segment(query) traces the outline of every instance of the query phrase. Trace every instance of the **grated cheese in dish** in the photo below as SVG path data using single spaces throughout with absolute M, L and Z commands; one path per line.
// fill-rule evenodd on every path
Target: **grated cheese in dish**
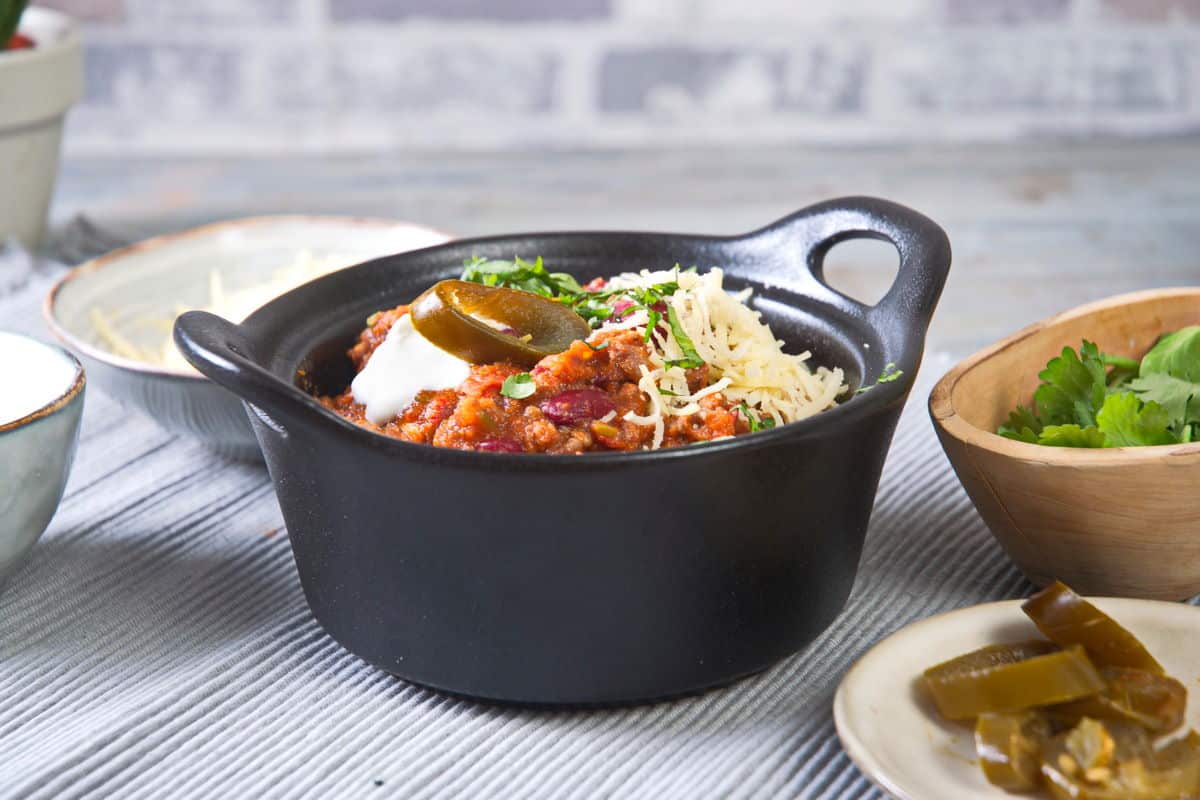
M 215 269 L 209 272 L 209 302 L 199 308 L 239 323 L 258 308 L 277 297 L 305 283 L 360 261 L 362 257 L 334 254 L 317 257 L 307 250 L 301 250 L 290 263 L 272 271 L 264 281 L 235 290 L 227 290 L 220 272 Z M 154 347 L 140 346 L 119 328 L 117 313 L 108 314 L 95 307 L 90 311 L 90 319 L 98 337 L 111 352 L 126 358 L 191 372 L 195 371 L 175 347 L 172 335 L 174 319 L 190 308 L 177 304 L 172 315 L 134 317 L 123 325 L 157 331 L 162 340 Z
M 685 368 L 671 362 L 686 361 L 688 356 L 667 323 L 656 326 L 650 335 L 650 367 L 642 366 L 639 386 L 651 405 L 646 415 L 628 412 L 623 419 L 654 428 L 653 450 L 661 446 L 667 416 L 687 416 L 702 410 L 697 401 L 718 391 L 733 403 L 744 403 L 779 425 L 804 419 L 832 407 L 847 388 L 841 368 L 818 367 L 814 373 L 807 364 L 810 352 L 794 355 L 783 352 L 784 342 L 777 340 L 758 312 L 746 305 L 751 290 L 731 294 L 723 289 L 723 271 L 715 268 L 703 274 L 675 269 L 668 271 L 625 273 L 609 281 L 607 289 L 635 289 L 675 281 L 680 288 L 664 300 L 700 359 L 709 365 L 711 384 L 694 392 L 689 389 Z M 598 332 L 627 329 L 645 331 L 650 321 L 647 310 L 639 310 L 600 328 Z

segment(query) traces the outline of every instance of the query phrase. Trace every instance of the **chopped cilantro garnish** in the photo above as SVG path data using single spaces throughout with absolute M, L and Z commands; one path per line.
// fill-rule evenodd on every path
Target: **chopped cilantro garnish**
M 537 388 L 532 375 L 526 372 L 522 372 L 510 376 L 504 380 L 500 392 L 502 395 L 515 399 L 523 399 L 533 395 Z
M 609 345 L 609 341 L 603 341 L 598 344 L 594 344 L 584 339 L 584 344 L 594 351 L 598 352 L 607 349 Z
M 668 303 L 667 307 L 668 323 L 672 333 L 683 354 L 684 358 L 666 362 L 668 367 L 678 366 L 687 369 L 702 367 L 705 363 L 698 354 L 692 341 L 683 328 L 674 307 Z
M 644 341 L 648 343 L 650 342 L 654 331 L 658 326 L 661 321 L 661 313 L 652 308 L 647 310 L 648 318 L 647 324 L 644 333 Z
M 626 298 L 633 304 L 622 310 L 618 318 L 639 310 L 649 310 L 677 291 L 679 287 L 677 281 L 670 281 L 648 287 L 623 288 L 594 291 L 586 291 L 570 274 L 547 271 L 541 256 L 531 262 L 518 257 L 510 261 L 472 257 L 465 261 L 461 280 L 531 292 L 554 299 L 569 306 L 596 329 L 614 316 L 612 301 L 619 297 Z
M 774 428 L 776 423 L 773 417 L 769 416 L 760 416 L 754 413 L 750 408 L 747 403 L 743 401 L 736 408 L 740 415 L 746 420 L 749 425 L 751 432 L 755 432 Z
M 549 297 L 557 297 L 565 294 L 576 295 L 583 290 L 573 277 L 565 273 L 550 273 L 545 267 L 540 256 L 531 263 L 518 257 L 512 261 L 490 260 L 479 257 L 471 257 L 464 262 L 463 280 L 489 285 L 517 289 Z
M 902 370 L 897 369 L 894 362 L 888 362 L 885 366 L 883 371 L 877 379 L 877 383 L 885 383 L 894 381 L 900 378 L 904 374 Z
M 883 369 L 877 378 L 875 383 L 862 386 L 854 392 L 857 394 L 861 394 L 869 390 L 880 383 L 888 383 L 896 380 L 903 376 L 904 372 L 896 368 L 895 362 L 888 362 Z

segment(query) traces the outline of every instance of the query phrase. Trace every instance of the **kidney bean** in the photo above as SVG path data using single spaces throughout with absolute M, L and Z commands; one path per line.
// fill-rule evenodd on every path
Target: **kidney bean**
M 522 445 L 514 440 L 505 438 L 491 438 L 480 441 L 476 450 L 487 452 L 496 452 L 519 453 L 524 452 Z
M 556 424 L 570 424 L 585 420 L 599 419 L 615 409 L 615 405 L 605 393 L 596 389 L 585 388 L 563 391 L 542 402 L 540 407 L 544 415 Z

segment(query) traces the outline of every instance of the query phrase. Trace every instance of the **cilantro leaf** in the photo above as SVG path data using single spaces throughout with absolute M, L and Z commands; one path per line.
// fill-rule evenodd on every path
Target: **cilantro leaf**
M 1200 383 L 1200 324 L 1178 330 L 1162 337 L 1142 359 L 1139 374 L 1143 377 L 1153 374 L 1167 374 L 1180 379 Z
M 464 261 L 463 280 L 489 285 L 521 290 L 549 297 L 554 297 L 579 287 L 574 279 L 561 273 L 550 274 L 546 269 L 540 256 L 532 263 L 518 257 L 512 261 L 490 260 L 475 256 Z
M 1007 438 L 1030 443 L 1038 443 L 1039 436 L 1044 427 L 1031 410 L 1019 405 L 1016 410 L 1010 413 L 1008 420 L 998 428 L 997 433 Z
M 535 393 L 537 388 L 532 375 L 527 372 L 522 372 L 510 376 L 504 380 L 500 392 L 504 396 L 516 399 L 524 399 Z
M 1060 446 L 1117 447 L 1171 444 L 1200 438 L 1200 326 L 1192 326 L 1164 336 L 1140 362 L 1125 356 L 1100 353 L 1095 343 L 1084 340 L 1078 353 L 1067 346 L 1039 375 L 1041 382 L 1035 393 L 1033 410 L 1019 406 L 996 431 L 1009 439 Z
M 1106 372 L 1103 360 L 1096 345 L 1084 339 L 1079 354 L 1069 347 L 1064 347 L 1061 354 L 1051 360 L 1039 375 L 1042 384 L 1035 390 L 1034 401 L 1038 414 L 1043 423 L 1050 425 L 1075 424 L 1085 428 L 1096 425 L 1096 414 L 1104 404 L 1106 392 Z
M 705 363 L 696 350 L 694 344 L 682 327 L 675 309 L 671 304 L 667 304 L 668 323 L 672 333 L 683 354 L 684 358 L 666 362 L 668 367 L 678 366 L 687 369 L 703 367 Z
M 1128 386 L 1143 401 L 1157 403 L 1165 409 L 1176 427 L 1181 427 L 1189 423 L 1200 422 L 1200 382 L 1187 381 L 1164 373 L 1150 373 L 1132 380 Z
M 884 367 L 874 383 L 861 386 L 854 392 L 855 395 L 865 393 L 878 384 L 892 382 L 898 379 L 904 375 L 903 370 L 897 369 L 894 362 L 888 362 Z
M 618 317 L 640 309 L 648 310 L 679 290 L 678 281 L 669 281 L 651 286 L 590 291 L 581 286 L 575 278 L 567 273 L 547 271 L 541 256 L 530 262 L 518 257 L 508 261 L 474 256 L 465 260 L 461 280 L 530 292 L 554 299 L 568 306 L 583 318 L 595 329 L 614 317 L 613 300 L 621 296 L 636 301 L 634 305 L 625 307 Z
M 1107 447 L 1118 447 L 1173 444 L 1178 442 L 1178 437 L 1168 429 L 1172 418 L 1164 407 L 1153 401 L 1144 403 L 1132 392 L 1108 395 L 1097 417 L 1098 428 L 1104 433 Z
M 651 342 L 653 333 L 658 326 L 661 320 L 661 313 L 653 308 L 647 309 L 648 318 L 643 337 L 646 343 Z
M 556 287 L 560 294 L 579 294 L 585 292 L 574 277 L 567 273 L 549 273 L 550 280 Z M 537 263 L 541 264 L 541 257 L 538 257 Z
M 1038 444 L 1048 446 L 1083 448 L 1100 448 L 1105 446 L 1106 441 L 1105 434 L 1094 426 L 1081 427 L 1075 424 L 1047 425 L 1042 431 L 1037 440 Z
M 902 370 L 897 369 L 894 362 L 888 362 L 877 379 L 876 383 L 883 383 L 892 382 L 899 379 L 904 374 Z
M 1111 367 L 1106 380 L 1108 393 L 1127 391 L 1130 380 L 1137 376 L 1140 362 L 1136 359 L 1114 354 L 1102 353 L 1101 357 L 1106 367 Z
M 755 432 L 774 428 L 776 423 L 774 418 L 770 416 L 760 416 L 754 413 L 744 400 L 735 408 L 738 412 L 747 422 L 751 432 Z

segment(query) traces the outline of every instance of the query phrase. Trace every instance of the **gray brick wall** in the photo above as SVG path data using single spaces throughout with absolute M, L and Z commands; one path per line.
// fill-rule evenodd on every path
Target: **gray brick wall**
M 351 152 L 384 148 L 417 149 L 662 146 L 716 144 L 948 142 L 1106 136 L 1136 137 L 1200 133 L 1200 0 L 523 0 L 140 0 L 42 0 L 86 21 L 88 91 L 69 123 L 67 145 L 72 152 Z

